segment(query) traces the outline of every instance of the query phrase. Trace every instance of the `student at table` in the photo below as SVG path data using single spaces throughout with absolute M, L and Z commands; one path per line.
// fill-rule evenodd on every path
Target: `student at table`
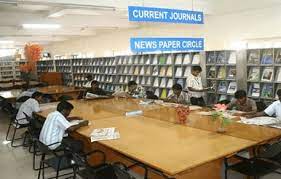
M 50 145 L 49 148 L 53 150 L 57 149 L 61 144 L 68 146 L 77 151 L 81 151 L 83 146 L 82 145 L 81 141 L 78 141 L 68 136 L 64 138 L 65 135 L 67 135 L 67 132 L 71 132 L 74 131 L 83 126 L 87 126 L 89 121 L 85 120 L 84 120 L 80 122 L 74 121 L 72 120 L 81 120 L 80 118 L 74 117 L 72 118 L 68 117 L 73 109 L 74 107 L 72 104 L 66 101 L 61 101 L 57 106 L 57 111 L 53 112 L 48 115 L 41 131 L 40 134 L 39 140 L 46 145 Z
M 108 93 L 107 92 L 100 88 L 99 87 L 99 82 L 95 80 L 94 79 L 91 83 L 91 88 L 86 90 L 85 96 L 87 97 L 88 95 L 89 97 L 93 94 L 96 95 L 100 95 L 104 96 L 110 94 Z
M 191 96 L 190 101 L 192 105 L 205 106 L 205 102 L 203 98 L 204 92 L 212 88 L 210 87 L 204 88 L 202 82 L 202 80 L 200 74 L 202 72 L 202 68 L 199 66 L 193 66 L 191 70 L 191 74 L 190 75 L 187 79 L 187 83 L 188 91 L 189 91 Z
M 91 84 L 93 80 L 93 78 L 91 74 L 90 74 L 86 76 L 87 82 L 82 86 L 85 88 L 91 88 Z
M 281 117 L 281 90 L 280 88 L 277 92 L 278 100 L 274 102 L 265 109 L 264 111 L 255 113 L 248 113 L 245 115 L 248 119 L 249 118 L 264 116 L 270 116 Z
M 118 90 L 113 94 L 113 96 L 120 97 L 124 97 L 141 98 L 145 98 L 145 91 L 142 86 L 140 86 L 134 81 L 129 81 L 128 84 L 128 91 L 126 92 Z
M 32 117 L 33 112 L 38 112 L 40 111 L 40 107 L 39 104 L 41 101 L 42 97 L 42 93 L 38 92 L 34 92 L 30 98 L 23 103 L 22 104 L 20 107 L 16 116 L 16 120 L 17 120 L 19 124 L 26 124 L 30 123 L 26 120 L 26 118 L 25 114 L 30 117 Z
M 246 91 L 242 90 L 239 90 L 235 92 L 234 96 L 235 100 L 234 98 L 227 106 L 227 109 L 231 109 L 230 110 L 234 109 L 239 111 L 248 112 L 257 112 L 257 108 L 256 103 L 255 101 L 249 98 L 247 98 L 247 94 Z
M 185 105 L 189 103 L 189 98 L 186 92 L 183 92 L 182 87 L 180 84 L 174 84 L 172 87 L 173 92 L 174 93 L 167 97 L 168 98 L 164 101 L 169 102 L 182 104 L 186 104 Z

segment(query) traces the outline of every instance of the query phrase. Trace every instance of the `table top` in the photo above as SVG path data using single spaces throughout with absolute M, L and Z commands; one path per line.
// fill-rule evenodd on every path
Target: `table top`
M 120 134 L 120 139 L 116 140 L 100 141 L 100 143 L 132 158 L 142 162 L 162 171 L 170 175 L 173 175 L 195 167 L 210 161 L 232 154 L 241 150 L 241 148 L 246 148 L 256 144 L 256 142 L 215 133 L 175 124 L 141 116 L 134 117 L 130 117 L 118 116 L 120 117 L 115 117 L 92 121 L 90 126 L 84 127 L 78 130 L 79 133 L 85 136 L 89 137 L 94 128 L 116 127 Z
M 14 90 L 0 91 L 0 96 L 1 96 L 7 99 L 14 99 L 18 97 L 16 96 L 19 96 L 21 94 L 22 90 L 18 89 L 12 89 Z
M 49 94 L 58 94 L 72 92 L 78 92 L 82 90 L 80 89 L 76 89 L 75 87 L 63 86 L 57 85 L 53 85 L 55 86 L 51 86 L 38 88 L 38 91 L 42 93 Z

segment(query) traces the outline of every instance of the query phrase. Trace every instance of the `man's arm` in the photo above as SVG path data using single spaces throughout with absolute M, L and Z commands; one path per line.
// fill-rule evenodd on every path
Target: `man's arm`
M 81 127 L 89 125 L 88 124 L 88 120 L 85 120 L 85 121 L 78 123 L 80 124 L 74 125 L 70 127 L 65 131 L 69 132 L 72 132 L 80 128 Z
M 255 111 L 251 112 L 245 113 L 242 115 L 245 116 L 247 118 L 252 118 L 256 117 L 267 116 L 267 115 L 264 111 L 260 112 L 253 112 Z

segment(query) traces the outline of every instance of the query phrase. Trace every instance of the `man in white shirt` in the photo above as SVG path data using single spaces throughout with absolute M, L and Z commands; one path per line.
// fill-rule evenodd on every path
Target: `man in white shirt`
M 87 81 L 86 84 L 83 85 L 84 88 L 91 88 L 91 86 L 93 79 L 92 75 L 88 74 L 90 75 L 87 75 L 86 79 L 87 77 Z
M 40 110 L 39 102 L 41 101 L 42 97 L 42 93 L 38 92 L 36 92 L 32 94 L 31 98 L 27 100 L 21 105 L 17 114 L 16 119 L 19 125 L 20 124 L 27 124 L 29 123 L 26 118 L 26 115 L 32 118 L 33 111 L 34 112 L 39 112 Z
M 173 92 L 174 93 L 167 97 L 168 98 L 164 101 L 169 102 L 183 104 L 185 105 L 189 103 L 189 98 L 185 91 L 184 93 L 182 90 L 182 86 L 179 84 L 174 84 L 172 87 Z
M 264 116 L 272 116 L 281 117 L 281 90 L 280 88 L 277 92 L 277 95 L 279 100 L 278 100 L 274 102 L 265 109 L 264 111 L 256 113 L 247 113 L 246 117 L 249 118 Z
M 46 145 L 48 145 L 50 149 L 54 150 L 56 149 L 63 144 L 72 148 L 75 148 L 76 151 L 81 151 L 83 147 L 81 145 L 81 141 L 78 141 L 68 137 L 64 139 L 65 134 L 68 134 L 65 132 L 71 132 L 83 126 L 87 126 L 89 121 L 85 120 L 81 120 L 81 122 L 77 122 L 73 123 L 69 122 L 70 121 L 78 118 L 68 118 L 68 117 L 72 110 L 74 108 L 72 104 L 66 101 L 61 101 L 57 106 L 57 111 L 50 113 L 47 117 L 40 134 L 39 140 Z
M 191 96 L 190 101 L 192 105 L 205 106 L 205 102 L 203 98 L 204 92 L 210 90 L 208 89 L 212 89 L 210 87 L 204 88 L 202 82 L 202 80 L 200 74 L 202 72 L 202 68 L 199 66 L 193 66 L 191 70 L 191 75 L 188 77 L 187 82 L 188 91 L 189 91 Z

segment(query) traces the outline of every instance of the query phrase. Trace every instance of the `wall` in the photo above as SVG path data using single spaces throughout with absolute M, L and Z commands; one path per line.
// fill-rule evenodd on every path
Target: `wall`
M 84 54 L 89 53 L 93 53 L 97 56 L 114 55 L 121 53 L 129 53 L 129 41 L 130 37 L 147 36 L 147 37 L 151 36 L 158 37 L 156 36 L 171 37 L 205 37 L 205 50 L 237 49 L 246 48 L 246 47 L 255 48 L 255 47 L 259 48 L 275 46 L 275 47 L 280 46 L 281 38 L 281 23 L 280 19 L 281 15 L 280 7 L 275 7 L 273 8 L 266 8 L 257 10 L 253 10 L 245 12 L 240 12 L 224 15 L 210 16 L 206 16 L 204 25 L 187 25 L 167 24 L 141 25 L 141 27 L 137 29 L 131 29 L 127 30 L 121 29 L 105 33 L 99 33 L 95 36 L 91 37 L 79 38 L 61 42 L 54 43 L 46 47 L 45 49 L 50 51 L 53 55 L 58 54 L 62 55 L 80 52 Z

